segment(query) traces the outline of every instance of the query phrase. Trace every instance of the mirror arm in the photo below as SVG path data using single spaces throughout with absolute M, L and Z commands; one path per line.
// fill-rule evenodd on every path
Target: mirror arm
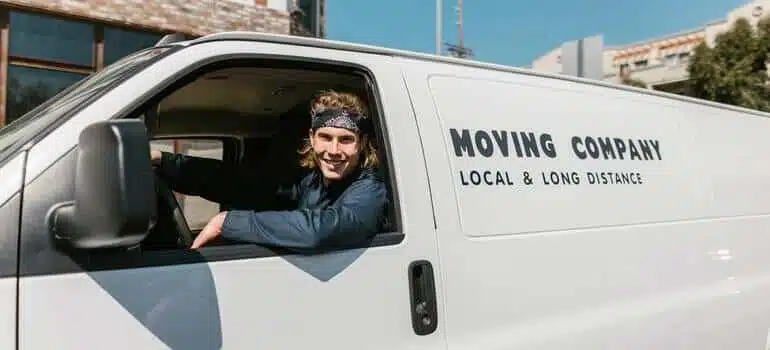
M 72 233 L 75 229 L 75 201 L 68 201 L 57 204 L 50 209 L 46 219 L 52 238 L 57 245 L 69 246 L 71 242 Z

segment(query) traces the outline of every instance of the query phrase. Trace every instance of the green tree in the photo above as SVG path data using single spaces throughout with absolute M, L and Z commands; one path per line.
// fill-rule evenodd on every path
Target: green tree
M 766 63 L 770 52 L 770 21 L 766 17 L 759 22 L 755 30 L 746 19 L 738 19 L 729 30 L 716 36 L 714 47 L 709 47 L 703 42 L 694 50 L 694 54 L 688 67 L 690 93 L 695 97 L 718 102 L 765 111 L 770 111 L 770 90 L 768 86 L 768 75 Z

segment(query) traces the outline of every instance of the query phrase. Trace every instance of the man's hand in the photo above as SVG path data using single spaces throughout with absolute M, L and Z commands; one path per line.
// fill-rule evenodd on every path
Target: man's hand
M 150 153 L 150 157 L 152 165 L 160 165 L 161 159 L 161 153 L 160 151 L 155 149 L 151 149 Z
M 221 231 L 227 212 L 221 212 L 213 217 L 197 236 L 192 245 L 190 249 L 197 249 L 214 239 L 221 235 Z

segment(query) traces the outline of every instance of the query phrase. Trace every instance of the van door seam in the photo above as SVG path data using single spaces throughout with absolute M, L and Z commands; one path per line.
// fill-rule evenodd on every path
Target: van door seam
M 405 74 L 405 72 L 401 69 L 402 80 L 406 88 L 405 90 L 407 97 L 409 100 L 412 113 L 417 131 L 423 160 L 423 164 L 425 171 L 426 176 L 431 208 L 432 217 L 433 219 L 434 229 L 437 229 L 437 223 L 435 206 L 433 193 L 432 190 L 430 178 L 430 174 L 428 170 L 427 157 L 423 141 L 423 135 L 420 131 L 420 127 L 417 121 L 417 112 L 413 101 Z
M 20 349 L 20 304 L 21 260 L 23 221 L 22 223 L 25 202 L 24 201 L 25 196 L 26 180 L 27 165 L 29 154 L 29 147 L 25 146 L 23 153 L 21 185 L 19 195 L 19 199 L 17 229 L 16 256 L 16 274 L 15 278 L 16 282 L 15 301 L 15 348 Z

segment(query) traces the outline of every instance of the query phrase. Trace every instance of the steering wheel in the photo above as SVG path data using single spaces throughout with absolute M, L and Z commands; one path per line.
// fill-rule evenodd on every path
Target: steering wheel
M 183 248 L 189 248 L 193 242 L 193 235 L 186 220 L 180 205 L 171 189 L 162 181 L 157 172 L 155 172 L 155 182 L 156 192 L 158 196 L 159 203 L 158 207 L 159 221 L 166 221 L 170 219 L 171 222 L 165 223 L 168 225 L 163 225 L 163 223 L 159 223 L 160 227 L 160 231 L 171 229 L 178 233 L 176 240 L 176 245 Z M 172 226 L 170 227 L 162 227 L 164 226 Z

